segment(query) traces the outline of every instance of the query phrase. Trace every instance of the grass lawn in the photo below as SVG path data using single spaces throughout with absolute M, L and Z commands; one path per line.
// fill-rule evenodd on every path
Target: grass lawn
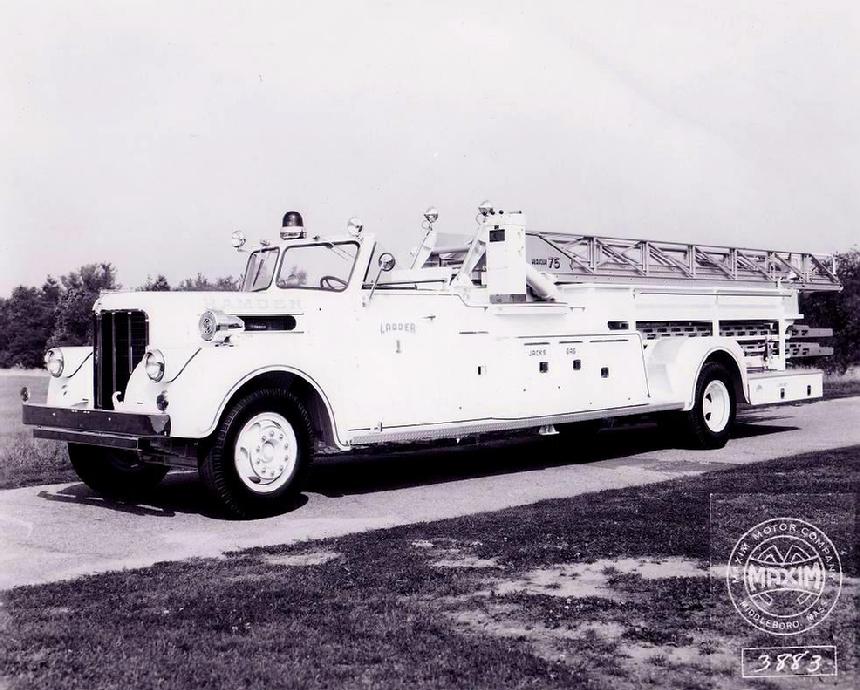
M 739 682 L 738 658 L 740 646 L 837 643 L 841 687 L 850 687 L 856 664 L 852 651 L 858 570 L 854 516 L 860 446 L 742 466 L 654 485 L 602 492 L 488 513 L 279 548 L 250 550 L 220 559 L 179 562 L 6 592 L 0 615 L 0 681 L 32 688 L 318 688 L 329 687 L 434 688 L 663 688 L 802 687 L 786 680 Z M 819 525 L 839 547 L 846 578 L 839 606 L 817 630 L 789 642 L 754 631 L 726 606 L 722 575 L 709 579 L 709 559 L 722 564 L 736 536 L 758 522 L 787 512 Z M 709 516 L 717 505 L 722 529 L 714 533 Z
M 824 399 L 831 399 L 855 396 L 860 395 L 860 378 L 850 379 L 825 380 L 824 389 Z
M 32 438 L 32 432 L 21 423 L 21 408 L 20 389 L 24 386 L 29 387 L 33 402 L 44 402 L 47 394 L 48 376 L 45 372 L 30 372 L 22 373 L 6 370 L 0 372 L 0 489 L 31 485 L 55 483 L 75 480 L 75 475 L 69 464 L 64 444 Z

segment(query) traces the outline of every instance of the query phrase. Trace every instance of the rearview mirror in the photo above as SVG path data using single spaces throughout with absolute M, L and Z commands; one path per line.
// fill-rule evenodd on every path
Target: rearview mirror
M 384 252 L 379 256 L 378 260 L 378 264 L 381 271 L 386 272 L 391 271 L 395 267 L 396 263 L 395 257 L 389 252 Z
M 384 252 L 379 255 L 378 260 L 378 272 L 372 284 L 370 292 L 367 298 L 364 302 L 365 306 L 370 302 L 377 287 L 382 273 L 391 271 L 395 267 L 396 261 L 394 255 L 388 252 Z

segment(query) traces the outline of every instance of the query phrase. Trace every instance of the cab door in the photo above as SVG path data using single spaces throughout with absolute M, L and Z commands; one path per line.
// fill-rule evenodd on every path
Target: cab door
M 361 353 L 359 376 L 363 382 L 364 416 L 370 429 L 456 422 L 463 419 L 468 395 L 464 384 L 474 358 L 467 345 L 458 339 L 458 325 L 453 313 L 455 296 L 442 294 L 421 294 L 420 290 L 379 288 L 368 301 L 369 290 L 365 290 L 365 304 L 357 324 L 355 346 Z

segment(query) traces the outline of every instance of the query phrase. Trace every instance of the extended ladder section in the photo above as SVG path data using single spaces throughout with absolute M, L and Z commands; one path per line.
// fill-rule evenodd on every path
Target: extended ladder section
M 840 290 L 835 259 L 832 255 L 654 241 L 622 239 L 548 232 L 528 232 L 527 237 L 527 254 L 529 262 L 540 270 L 552 273 L 561 282 L 641 282 L 691 281 L 782 286 L 804 291 Z

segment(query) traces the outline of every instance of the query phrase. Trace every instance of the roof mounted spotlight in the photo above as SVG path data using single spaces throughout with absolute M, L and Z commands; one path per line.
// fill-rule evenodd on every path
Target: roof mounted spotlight
M 348 220 L 347 226 L 347 230 L 349 234 L 355 237 L 359 236 L 363 230 L 363 221 L 357 217 L 353 217 Z
M 280 235 L 281 239 L 301 239 L 307 236 L 304 229 L 302 215 L 297 211 L 287 211 L 283 217 L 282 228 Z
M 484 200 L 478 207 L 479 214 L 485 217 L 494 213 L 494 208 L 492 204 L 489 200 Z
M 231 235 L 231 244 L 236 250 L 240 250 L 245 245 L 247 240 L 243 232 L 236 230 Z
M 422 227 L 426 232 L 424 240 L 422 242 L 422 247 L 430 235 L 434 230 L 433 225 L 438 218 L 438 208 L 431 206 L 426 209 L 423 215 L 424 220 L 422 223 Z

